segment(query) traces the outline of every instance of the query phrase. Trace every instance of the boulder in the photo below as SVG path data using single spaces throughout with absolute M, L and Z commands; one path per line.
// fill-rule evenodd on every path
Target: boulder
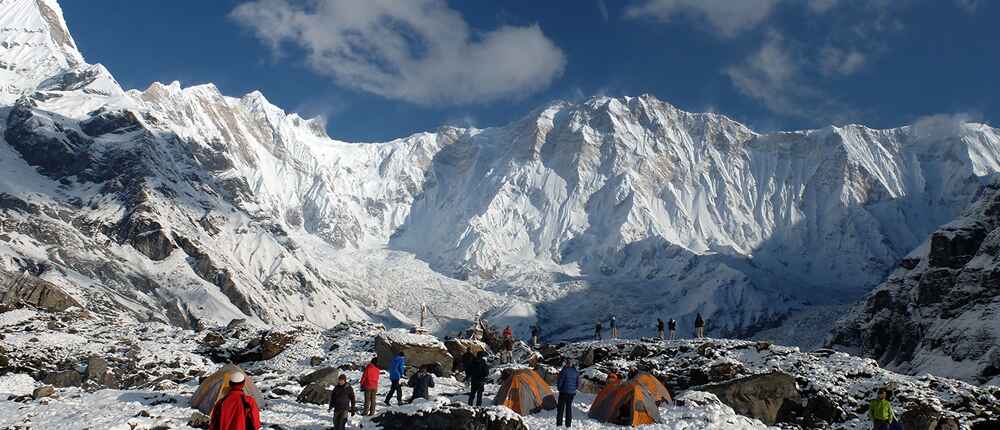
M 23 303 L 52 312 L 61 312 L 74 307 L 83 307 L 79 302 L 56 285 L 38 278 L 28 273 L 17 274 L 0 270 L 0 283 L 9 286 L 3 294 L 0 302 L 9 305 Z
M 98 356 L 91 356 L 88 360 L 84 380 L 101 388 L 119 388 L 118 382 L 113 371 L 109 368 L 107 360 Z
M 715 394 L 724 403 L 732 407 L 734 411 L 742 415 L 758 419 L 771 426 L 776 422 L 779 410 L 786 401 L 800 402 L 801 398 L 795 378 L 788 374 L 779 372 L 755 375 L 722 383 L 704 385 L 695 389 Z
M 325 405 L 329 403 L 332 390 L 332 386 L 336 383 L 315 382 L 305 386 L 296 399 L 299 403 L 304 403 L 321 405 Z
M 382 332 L 375 340 L 375 350 L 377 357 L 377 363 L 380 368 L 389 369 L 392 359 L 400 352 L 404 352 L 406 359 L 406 373 L 408 377 L 416 372 L 417 368 L 424 366 L 431 366 L 438 377 L 450 377 L 454 359 L 444 344 L 435 337 L 430 335 L 412 334 L 397 330 Z
M 448 352 L 453 358 L 452 370 L 463 370 L 464 365 L 461 361 L 463 356 L 466 352 L 470 352 L 474 355 L 486 350 L 486 346 L 484 342 L 468 339 L 447 339 L 444 343 Z
M 210 426 L 211 417 L 199 411 L 194 411 L 191 416 L 188 422 L 188 426 L 195 428 L 206 429 Z
M 711 365 L 709 372 L 709 378 L 713 381 L 724 381 L 736 378 L 741 373 L 744 371 L 744 367 L 741 363 L 733 361 L 720 361 Z
M 202 339 L 202 344 L 212 348 L 216 348 L 222 346 L 225 342 L 225 338 L 220 334 L 213 331 L 209 331 L 205 333 Z
M 908 430 L 938 430 L 941 428 L 942 414 L 940 409 L 930 405 L 919 403 L 912 406 L 900 415 L 899 419 L 901 424 Z
M 312 356 L 310 359 L 310 365 L 313 366 L 318 366 L 323 363 L 325 359 L 321 356 Z
M 56 391 L 54 387 L 50 385 L 39 387 L 34 390 L 32 394 L 32 398 L 36 400 L 43 398 L 50 397 L 54 395 Z
M 285 351 L 285 349 L 293 343 L 296 337 L 293 333 L 289 332 L 275 331 L 271 331 L 264 335 L 261 341 L 261 360 L 268 360 L 273 358 Z
M 42 381 L 46 384 L 52 385 L 58 388 L 73 387 L 80 387 L 83 382 L 83 375 L 77 371 L 71 370 L 64 371 L 61 371 L 48 373 L 43 379 Z
M 305 386 L 319 382 L 331 385 L 336 383 L 340 373 L 338 369 L 333 367 L 327 367 L 313 372 L 299 379 L 300 385 Z
M 405 412 L 389 409 L 371 420 L 385 430 L 427 430 L 450 429 L 473 430 L 525 430 L 529 429 L 518 415 L 509 409 L 500 406 L 482 407 L 475 408 L 459 403 L 446 404 L 427 402 L 428 406 L 418 408 L 418 410 Z

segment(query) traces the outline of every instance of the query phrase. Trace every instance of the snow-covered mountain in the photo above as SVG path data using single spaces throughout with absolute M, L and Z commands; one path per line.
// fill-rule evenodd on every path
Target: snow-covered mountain
M 986 125 L 968 124 L 944 130 L 913 126 L 878 131 L 857 125 L 762 135 L 722 115 L 689 113 L 649 96 L 551 103 L 511 124 L 487 129 L 445 128 L 383 143 L 346 143 L 329 138 L 320 122 L 285 113 L 256 91 L 241 98 L 226 97 L 213 85 L 154 84 L 144 91 L 124 91 L 105 67 L 87 64 L 76 49 L 55 0 L 0 0 L 0 58 L 6 95 L 0 105 L 0 269 L 26 273 L 56 283 L 91 309 L 190 326 L 207 319 L 223 323 L 238 317 L 268 323 L 305 320 L 325 327 L 348 318 L 413 323 L 423 302 L 431 304 L 431 324 L 444 331 L 484 314 L 522 328 L 540 319 L 547 337 L 587 336 L 593 321 L 616 313 L 625 333 L 649 333 L 658 315 L 677 318 L 684 327 L 701 311 L 713 332 L 739 336 L 774 324 L 802 305 L 855 297 L 881 281 L 896 263 L 933 230 L 956 216 L 1000 165 L 1000 132 Z
M 901 372 L 913 374 L 931 373 L 985 384 L 1000 385 L 1000 285 L 997 278 L 1000 273 L 1000 183 L 994 183 L 984 189 L 981 197 L 959 218 L 943 226 L 931 235 L 928 240 L 904 259 L 887 281 L 872 292 L 837 325 L 830 340 L 832 346 L 875 358 L 888 367 Z

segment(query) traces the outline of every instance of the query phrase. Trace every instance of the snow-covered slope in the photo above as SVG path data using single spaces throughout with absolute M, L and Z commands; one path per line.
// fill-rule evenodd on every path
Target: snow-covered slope
M 959 218 L 945 225 L 932 234 L 925 243 L 905 258 L 887 281 L 872 292 L 839 323 L 830 340 L 833 346 L 872 357 L 890 368 L 907 373 L 929 373 L 988 384 L 1000 384 L 1000 288 L 998 282 L 1000 271 L 1000 183 L 995 183 L 984 189 L 981 197 Z
M 430 324 L 445 332 L 483 314 L 512 324 L 520 331 L 540 319 L 546 337 L 585 337 L 592 321 L 617 313 L 625 334 L 652 332 L 656 315 L 677 318 L 685 328 L 699 311 L 708 318 L 710 332 L 741 335 L 772 325 L 805 303 L 825 303 L 856 295 L 875 284 L 928 233 L 958 214 L 988 177 L 1000 169 L 1000 134 L 990 127 L 973 123 L 933 134 L 914 126 L 879 131 L 856 125 L 761 135 L 722 115 L 687 113 L 653 97 L 595 98 L 580 103 L 554 102 L 511 124 L 487 129 L 445 128 L 383 143 L 347 143 L 329 139 L 319 122 L 283 112 L 257 91 L 240 98 L 227 97 L 211 84 L 185 88 L 177 83 L 124 92 L 104 66 L 86 64 L 76 51 L 54 0 L 0 2 L 4 38 L 30 38 L 31 45 L 0 45 L 0 56 L 7 65 L 1 83 L 18 89 L 0 103 L 0 268 L 30 273 L 62 286 L 92 309 L 187 325 L 247 316 L 258 322 L 306 321 L 326 327 L 351 317 L 390 321 L 416 320 L 422 301 L 431 304 Z

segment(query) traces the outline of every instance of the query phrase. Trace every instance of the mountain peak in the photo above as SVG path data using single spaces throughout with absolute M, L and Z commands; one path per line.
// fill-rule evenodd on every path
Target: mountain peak
M 55 0 L 0 0 L 0 82 L 6 82 L 0 90 L 0 101 L 12 101 L 24 93 L 31 91 L 42 81 L 64 70 L 75 68 L 85 64 L 83 56 L 78 50 L 65 22 L 61 9 Z

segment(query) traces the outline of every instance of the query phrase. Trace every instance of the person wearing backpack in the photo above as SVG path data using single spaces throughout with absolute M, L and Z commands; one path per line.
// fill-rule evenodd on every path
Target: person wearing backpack
M 433 375 L 428 372 L 428 366 L 421 366 L 416 374 L 415 374 L 408 380 L 408 384 L 413 390 L 412 396 L 409 401 L 410 403 L 419 398 L 430 399 L 430 389 L 435 386 Z
M 362 377 L 360 383 L 360 387 L 363 392 L 364 400 L 362 415 L 373 416 L 375 413 L 375 405 L 377 402 L 377 393 L 380 376 L 380 370 L 377 365 L 377 358 L 373 358 L 363 371 Z
M 889 430 L 891 425 L 895 424 L 896 418 L 891 403 L 888 399 L 888 391 L 884 388 L 880 388 L 877 392 L 878 398 L 871 401 L 869 405 L 869 417 L 872 421 L 872 430 Z
M 397 396 L 397 404 L 402 405 L 402 387 L 399 380 L 405 375 L 405 354 L 401 350 L 392 361 L 389 370 L 389 376 L 391 384 L 390 390 L 385 400 L 386 407 L 390 405 L 390 401 L 394 394 Z
M 668 323 L 668 326 L 669 340 L 674 340 L 676 335 L 677 323 L 678 322 L 674 319 L 670 319 Z
M 602 333 L 603 329 L 602 322 L 598 320 L 595 326 L 595 334 L 596 340 L 600 341 L 602 338 Z
M 348 414 L 354 416 L 356 409 L 356 402 L 354 390 L 347 382 L 347 376 L 340 373 L 337 384 L 332 391 L 328 410 L 334 411 L 334 422 L 336 430 L 345 430 L 347 421 L 349 420 Z
M 659 340 L 664 340 L 664 333 L 665 325 L 663 320 L 659 318 L 657 318 L 657 336 Z
M 244 393 L 244 385 L 247 377 L 241 372 L 235 372 L 230 375 L 229 384 L 229 391 L 224 398 L 218 401 L 212 410 L 209 429 L 214 430 L 260 430 L 261 425 L 259 408 L 254 398 Z
M 480 351 L 475 359 L 467 365 L 466 372 L 471 384 L 471 389 L 468 401 L 469 406 L 482 406 L 482 399 L 486 380 L 490 372 L 490 368 L 486 361 L 486 351 Z

